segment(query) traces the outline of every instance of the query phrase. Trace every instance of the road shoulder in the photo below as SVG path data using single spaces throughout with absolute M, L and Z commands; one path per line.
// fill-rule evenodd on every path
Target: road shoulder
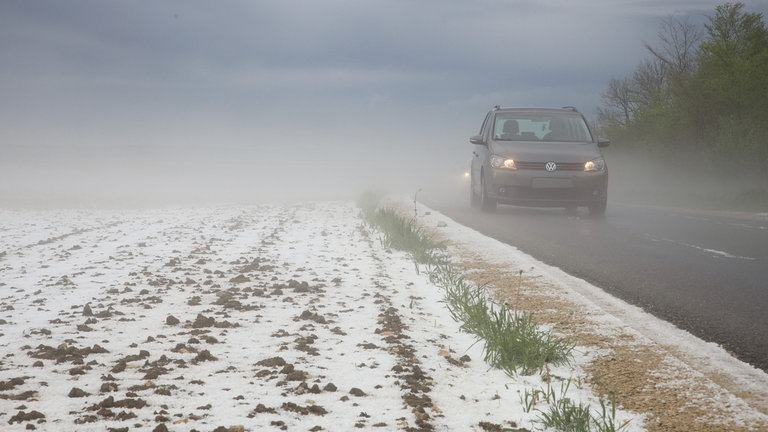
M 534 314 L 539 323 L 572 340 L 592 358 L 586 370 L 588 383 L 600 394 L 613 396 L 623 409 L 646 414 L 646 428 L 650 431 L 700 430 L 705 431 L 741 431 L 764 430 L 768 429 L 768 375 L 736 359 L 720 347 L 703 341 L 679 329 L 611 296 L 584 281 L 531 258 L 513 247 L 483 236 L 423 206 L 418 212 L 422 223 L 450 244 L 451 253 L 469 278 L 476 284 L 489 287 L 496 301 Z

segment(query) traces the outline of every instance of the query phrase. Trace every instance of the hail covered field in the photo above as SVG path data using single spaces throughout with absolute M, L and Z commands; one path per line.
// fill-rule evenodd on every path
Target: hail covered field
M 313 203 L 296 205 L 230 206 L 127 211 L 87 210 L 35 211 L 2 210 L 0 233 L 0 430 L 104 431 L 109 430 L 489 430 L 494 427 L 529 426 L 534 413 L 522 413 L 516 388 L 507 386 L 511 380 L 499 371 L 488 371 L 471 337 L 459 333 L 441 303 L 441 294 L 403 253 L 384 249 L 377 234 L 364 224 L 355 205 L 348 203 Z

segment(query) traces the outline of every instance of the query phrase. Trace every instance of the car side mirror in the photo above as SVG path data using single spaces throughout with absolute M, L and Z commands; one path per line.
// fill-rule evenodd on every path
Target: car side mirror
M 470 143 L 478 145 L 485 145 L 486 143 L 483 139 L 481 135 L 475 135 L 469 138 Z
M 602 147 L 608 147 L 610 144 L 610 140 L 609 140 L 605 138 L 598 138 L 598 143 L 597 141 L 598 147 L 604 148 Z

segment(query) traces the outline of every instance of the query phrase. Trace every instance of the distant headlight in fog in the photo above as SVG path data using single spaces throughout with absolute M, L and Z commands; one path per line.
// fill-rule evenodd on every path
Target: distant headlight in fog
M 467 171 L 463 173 L 463 178 L 468 179 L 470 177 L 470 173 Z
M 603 171 L 605 167 L 605 163 L 604 158 L 600 157 L 587 162 L 584 165 L 584 171 L 591 172 L 596 172 Z

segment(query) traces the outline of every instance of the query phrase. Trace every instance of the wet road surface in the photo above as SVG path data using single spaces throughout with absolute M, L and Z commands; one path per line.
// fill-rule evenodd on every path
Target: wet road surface
M 768 372 L 768 219 L 759 215 L 727 214 L 610 203 L 605 219 L 590 218 L 584 208 L 573 215 L 559 209 L 536 209 L 499 205 L 495 213 L 484 213 L 469 207 L 467 200 L 457 200 L 444 196 L 421 196 L 424 203 L 464 225 L 511 245 L 540 260 L 586 280 L 612 294 L 684 329 L 705 340 L 719 344 L 744 361 Z

